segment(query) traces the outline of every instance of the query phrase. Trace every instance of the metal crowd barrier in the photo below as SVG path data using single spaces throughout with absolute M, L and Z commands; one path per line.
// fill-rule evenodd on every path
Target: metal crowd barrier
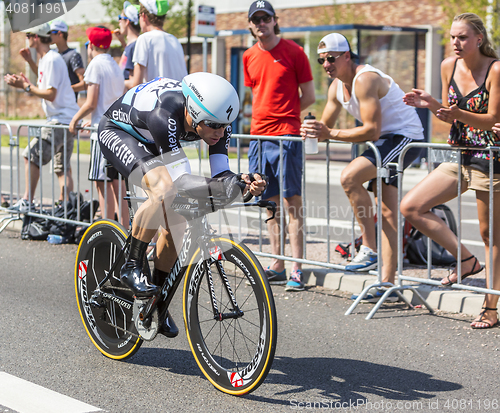
M 387 290 L 366 318 L 370 320 L 388 296 L 394 292 L 409 306 L 409 300 L 402 294 L 402 290 L 411 290 L 432 313 L 432 309 L 413 285 L 402 283 L 406 281 L 437 285 L 441 283 L 431 279 L 432 262 L 431 257 L 431 243 L 429 243 L 428 278 L 426 279 L 405 276 L 403 272 L 403 257 L 402 238 L 403 218 L 398 212 L 398 258 L 397 285 L 381 282 L 382 256 L 382 225 L 377 225 L 378 261 L 378 270 L 368 272 L 377 276 L 377 280 L 362 291 L 345 314 L 351 314 L 367 292 L 372 288 L 384 286 Z M 259 224 L 259 250 L 254 253 L 259 256 L 298 262 L 303 264 L 344 271 L 345 265 L 331 263 L 330 206 L 330 173 L 331 169 L 330 150 L 330 142 L 326 142 L 325 161 L 325 183 L 326 229 L 327 256 L 325 261 L 296 258 L 285 254 L 285 213 L 281 213 L 281 249 L 279 255 L 263 252 L 263 239 L 267 236 Z M 17 136 L 13 136 L 11 126 L 6 122 L 0 122 L 0 129 L 5 127 L 9 136 L 9 164 L 10 168 L 8 198 L 12 205 L 20 197 L 21 175 L 24 175 L 24 165 L 21 161 L 19 143 L 21 127 L 28 127 L 28 145 L 34 136 L 40 136 L 42 127 L 64 129 L 66 138 L 68 125 L 24 124 L 19 126 Z M 81 221 L 79 216 L 80 198 L 78 197 L 78 216 L 76 220 L 68 219 L 66 210 L 63 218 L 53 216 L 55 201 L 55 183 L 54 174 L 51 174 L 50 197 L 44 199 L 44 192 L 47 183 L 42 180 L 48 166 L 40 167 L 40 180 L 36 193 L 42 207 L 48 203 L 52 208 L 52 216 L 30 210 L 27 215 L 86 226 L 91 223 Z M 82 172 L 82 157 L 80 151 L 80 130 L 75 139 L 76 152 L 72 155 L 72 165 L 76 171 L 73 175 L 75 192 L 81 193 L 87 190 L 93 200 L 94 188 L 88 179 L 86 171 Z M 301 138 L 240 135 L 236 134 L 237 150 L 237 172 L 248 172 L 241 170 L 242 150 L 241 140 L 255 139 L 259 141 L 259 157 L 262 153 L 261 142 L 265 140 L 278 141 L 280 153 L 280 182 L 283 182 L 283 142 L 288 141 L 302 142 Z M 414 147 L 428 148 L 430 154 L 436 150 L 458 151 L 465 148 L 453 148 L 445 144 L 412 143 L 404 148 L 397 165 L 398 183 L 398 204 L 402 200 L 403 166 L 404 157 L 408 150 Z M 382 179 L 390 173 L 388 167 L 382 167 L 380 153 L 372 142 L 364 143 L 373 150 L 376 158 L 377 174 L 377 199 L 382 200 Z M 459 282 L 453 285 L 453 288 L 500 295 L 500 291 L 461 284 L 460 267 L 458 271 Z M 0 221 L 0 232 L 13 221 L 21 219 L 21 214 L 10 211 L 6 208 L 0 207 L 3 213 L 8 212 Z M 305 151 L 303 147 L 302 210 L 306 211 L 307 204 L 306 183 L 307 172 Z M 308 213 L 303 214 L 303 256 L 306 257 L 308 244 L 307 225 Z M 351 211 L 351 256 L 355 257 L 355 219 Z M 4 194 L 5 179 L 2 175 L 2 156 L 0 160 L 0 192 Z M 492 233 L 493 211 L 493 195 L 490 191 L 490 234 Z M 351 145 L 352 158 L 356 157 L 358 145 L 342 142 L 333 142 L 337 144 Z M 493 268 L 492 248 L 494 238 L 490 236 L 490 250 L 489 265 Z M 461 195 L 459 186 L 458 190 L 459 208 L 458 221 L 460 224 L 461 214 L 460 205 Z M 381 202 L 378 202 L 376 211 L 378 217 L 382 216 Z M 201 172 L 202 155 L 203 150 L 199 150 L 199 175 Z M 500 149 L 495 147 L 483 149 L 492 153 Z M 280 196 L 283 200 L 283 185 L 280 185 Z M 459 224 L 458 229 L 458 237 L 461 242 L 461 229 Z M 493 172 L 490 172 L 490 186 L 493 182 Z M 92 133 L 95 128 L 83 128 Z M 70 160 L 64 158 L 65 167 Z M 66 181 L 63 192 L 67 194 Z M 492 270 L 489 281 L 492 286 Z M 52 144 L 52 158 L 55 152 Z M 458 262 L 461 258 L 459 249 Z M 428 164 L 432 166 L 432 158 Z M 107 197 L 106 186 L 104 196 Z M 94 217 L 94 210 L 90 215 Z
M 398 204 L 400 204 L 402 197 L 402 187 L 403 179 L 402 166 L 404 162 L 404 157 L 409 149 L 414 147 L 429 148 L 429 153 L 428 172 L 432 171 L 434 163 L 440 163 L 444 161 L 457 162 L 459 171 L 461 168 L 461 160 L 460 151 L 465 150 L 471 150 L 471 147 L 455 147 L 445 144 L 419 143 L 411 143 L 404 148 L 400 155 L 398 171 Z M 393 288 L 395 291 L 408 288 L 404 283 L 405 281 L 416 282 L 424 284 L 441 286 L 440 281 L 431 279 L 432 263 L 432 243 L 428 242 L 427 259 L 427 278 L 420 278 L 404 275 L 403 270 L 403 235 L 402 231 L 404 218 L 399 210 L 398 217 L 398 286 Z M 488 152 L 490 157 L 489 165 L 489 257 L 484 257 L 489 260 L 488 282 L 491 287 L 493 284 L 494 265 L 493 258 L 493 243 L 494 239 L 493 226 L 494 215 L 493 212 L 493 177 L 494 173 L 493 164 L 494 158 L 493 154 L 499 152 L 500 147 L 491 146 L 484 148 L 473 148 L 473 150 Z M 485 288 L 462 284 L 461 273 L 461 266 L 457 264 L 457 274 L 458 278 L 457 283 L 453 284 L 450 288 L 461 290 L 467 290 L 485 294 L 489 294 L 500 295 L 500 291 L 489 288 Z M 457 189 L 458 214 L 457 221 L 457 235 L 459 246 L 462 242 L 462 230 L 461 228 L 462 204 L 461 181 L 459 178 Z M 462 262 L 461 249 L 458 247 L 457 263 Z M 436 159 L 436 154 L 440 151 L 445 151 L 446 156 Z M 380 306 L 377 304 L 372 311 L 376 312 Z M 432 309 L 427 304 L 427 308 L 432 312 Z
M 256 255 L 269 258 L 274 258 L 343 271 L 346 265 L 331 263 L 331 239 L 330 230 L 331 225 L 330 214 L 330 142 L 322 144 L 326 146 L 325 163 L 326 178 L 324 182 L 325 186 L 326 224 L 327 229 L 326 234 L 327 256 L 325 261 L 312 260 L 285 255 L 285 213 L 281 214 L 281 250 L 279 255 L 263 252 L 263 239 L 267 236 L 263 232 L 261 224 L 259 228 L 259 250 Z M 8 124 L 3 123 L 8 128 L 10 136 L 10 192 L 9 199 L 11 204 L 21 196 L 20 187 L 21 168 L 24 174 L 24 165 L 20 163 L 20 154 L 19 141 L 21 127 L 28 127 L 28 145 L 34 136 L 40 136 L 42 127 L 64 129 L 66 138 L 68 126 L 39 124 L 35 125 L 23 124 L 18 127 L 17 137 L 13 137 Z M 264 140 L 278 141 L 280 153 L 280 182 L 283 183 L 283 142 L 288 141 L 302 142 L 302 138 L 294 137 L 276 137 L 264 136 L 232 135 L 237 141 L 237 172 L 248 172 L 241 170 L 242 150 L 241 141 L 251 139 L 259 140 L 259 157 L 262 150 L 260 143 Z M 87 178 L 87 174 L 82 171 L 82 158 L 80 152 L 80 130 L 75 139 L 76 152 L 72 157 L 72 164 L 76 173 L 73 177 L 75 182 L 74 191 L 81 194 L 83 188 L 89 188 L 91 199 L 93 199 L 93 186 Z M 377 276 L 377 281 L 365 288 L 358 298 L 349 309 L 346 314 L 350 314 L 359 303 L 369 289 L 380 286 L 393 287 L 391 283 L 382 283 L 381 278 L 382 256 L 381 225 L 377 225 L 378 258 L 378 269 L 369 273 Z M 381 159 L 379 151 L 372 142 L 365 142 L 374 151 L 377 165 L 377 199 L 382 200 L 382 180 L 389 173 L 388 169 L 381 166 Z M 27 215 L 86 226 L 91 224 L 80 221 L 80 216 L 75 220 L 68 219 L 66 210 L 63 218 L 43 214 L 30 210 Z M 303 147 L 302 205 L 302 212 L 307 210 L 307 195 L 305 190 L 307 173 L 305 152 Z M 44 167 L 40 167 L 40 181 L 36 192 L 42 206 L 47 203 L 44 197 Z M 356 222 L 351 210 L 351 256 L 355 257 Z M 303 258 L 307 253 L 308 238 L 307 233 L 307 211 L 303 216 Z M 55 183 L 54 174 L 51 174 L 49 205 L 54 212 L 55 200 Z M 12 212 L 2 219 L 7 221 L 0 229 L 0 233 L 11 221 L 21 219 L 21 214 Z M 202 159 L 206 158 L 206 150 L 198 148 L 199 158 L 198 174 L 201 174 L 201 167 Z M 358 145 L 342 142 L 334 142 L 338 144 L 350 145 L 352 158 L 356 157 Z M 382 217 L 381 202 L 377 206 L 377 216 Z M 283 185 L 280 185 L 280 196 L 283 200 Z M 397 292 L 403 300 L 409 304 L 405 297 Z M 84 128 L 92 133 L 94 128 Z M 85 184 L 80 184 L 83 175 Z M 52 158 L 55 152 L 52 144 Z M 64 159 L 64 165 L 70 160 Z M 78 212 L 80 201 L 78 197 Z M 65 181 L 65 195 L 67 190 Z M 107 194 L 105 185 L 105 198 Z M 405 288 L 414 289 L 410 286 Z M 261 213 L 259 208 L 259 219 Z
M 304 264 L 344 271 L 345 265 L 330 263 L 330 249 L 331 241 L 330 232 L 327 228 L 327 261 L 320 261 L 295 258 L 284 254 L 285 242 L 285 232 L 284 228 L 285 214 L 280 217 L 282 230 L 280 234 L 281 240 L 280 246 L 281 250 L 279 255 L 262 252 L 262 240 L 264 236 L 261 228 L 259 234 L 259 251 L 253 252 L 258 256 L 298 262 Z M 280 199 L 283 199 L 283 141 L 290 141 L 302 142 L 302 138 L 294 137 L 278 137 L 246 135 L 235 134 L 231 136 L 237 139 L 238 172 L 246 172 L 241 170 L 240 158 L 242 154 L 240 140 L 245 139 L 255 139 L 259 141 L 258 150 L 259 160 L 262 153 L 261 141 L 265 140 L 278 141 L 280 153 L 280 174 L 279 179 L 280 183 Z M 395 287 L 392 283 L 382 282 L 381 271 L 383 262 L 382 255 L 382 226 L 377 224 L 378 264 L 377 270 L 368 272 L 377 276 L 377 281 L 367 286 L 360 294 L 347 311 L 346 315 L 350 315 L 370 289 L 377 287 Z M 371 142 L 364 143 L 375 152 L 377 171 L 377 197 L 379 201 L 377 205 L 377 216 L 382 217 L 381 201 L 382 197 L 382 179 L 388 176 L 390 164 L 386 167 L 381 167 L 381 157 L 377 147 Z M 327 211 L 330 211 L 330 142 L 326 142 L 325 166 L 326 172 L 325 190 Z M 307 171 L 305 151 L 303 145 L 302 162 L 303 175 L 302 180 L 302 209 L 306 211 L 307 199 L 305 188 Z M 355 217 L 351 214 L 352 225 L 351 256 L 355 257 Z M 307 213 L 305 213 L 303 225 L 304 230 L 303 245 L 303 253 L 306 257 L 307 235 Z M 358 145 L 344 142 L 336 141 L 336 144 L 351 145 L 352 158 L 356 158 Z M 412 306 L 405 296 L 396 289 L 396 293 L 408 306 Z M 425 301 L 413 286 L 406 286 L 405 289 L 411 289 L 426 305 Z M 381 305 L 391 292 L 384 294 L 380 301 Z M 330 216 L 327 212 L 327 227 L 330 228 Z
M 63 201 L 64 214 L 62 218 L 54 216 L 56 204 L 56 193 L 55 174 L 48 169 L 52 167 L 52 161 L 43 167 L 41 158 L 38 165 L 40 173 L 39 180 L 35 194 L 29 194 L 29 211 L 25 215 L 1 206 L 0 210 L 6 214 L 0 221 L 0 233 L 12 222 L 22 219 L 22 215 L 37 217 L 60 222 L 86 226 L 90 225 L 94 218 L 93 202 L 91 202 L 91 222 L 81 221 L 80 212 L 81 201 L 78 195 L 77 200 L 77 219 L 68 219 L 67 203 Z M 22 197 L 21 187 L 27 185 L 31 188 L 31 162 L 28 163 L 28 183 L 24 181 L 25 171 L 25 166 L 20 153 L 20 141 L 22 128 L 28 128 L 28 147 L 34 137 L 41 137 L 42 128 L 64 129 L 63 170 L 66 171 L 70 161 L 67 157 L 66 152 L 68 129 L 68 125 L 33 124 L 27 123 L 18 125 L 17 136 L 13 136 L 11 126 L 6 122 L 0 122 L 0 127 L 5 126 L 9 134 L 9 164 L 10 168 L 8 200 L 11 206 Z M 80 150 L 80 129 L 74 141 L 74 152 L 71 158 L 71 166 L 75 193 L 80 194 L 88 192 L 93 200 L 94 189 L 87 177 L 87 173 L 81 171 L 82 162 Z M 67 180 L 67 174 L 65 171 L 63 193 L 66 200 L 68 195 Z M 32 209 L 32 202 L 35 197 L 39 200 L 39 208 Z M 47 181 L 43 178 L 48 171 L 50 175 L 49 190 L 47 191 Z M 51 160 L 55 153 L 52 133 L 51 152 Z M 96 128 L 82 128 L 82 130 L 93 132 Z M 1 186 L 3 181 L 0 174 L 0 193 L 4 193 Z M 41 213 L 46 211 L 51 207 L 51 213 Z M 42 143 L 40 138 L 39 142 L 41 151 Z M 46 192 L 50 192 L 50 196 L 45 196 Z

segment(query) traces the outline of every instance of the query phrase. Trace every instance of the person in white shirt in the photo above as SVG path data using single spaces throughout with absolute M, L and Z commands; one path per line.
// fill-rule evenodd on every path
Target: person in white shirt
M 97 127 L 103 115 L 109 106 L 124 93 L 125 89 L 123 72 L 108 52 L 112 38 L 112 33 L 108 28 L 101 26 L 87 28 L 86 33 L 90 41 L 86 43 L 89 63 L 84 75 L 84 80 L 87 86 L 87 99 L 80 109 L 74 116 L 70 123 L 69 130 L 74 134 L 80 120 L 91 113 L 91 125 Z M 119 187 L 120 183 L 117 171 L 111 167 L 106 170 L 107 161 L 102 154 L 97 139 L 97 133 L 94 132 L 91 137 L 91 158 L 89 172 L 89 180 L 95 181 L 98 193 L 101 212 L 103 218 L 114 219 L 115 213 L 120 219 L 123 226 L 128 227 L 129 221 L 128 207 L 126 202 L 121 201 L 119 197 Z M 104 196 L 105 186 L 107 182 L 107 200 Z M 122 194 L 125 195 L 124 181 L 122 181 Z M 121 204 L 121 215 L 118 209 Z
M 322 38 L 318 46 L 318 61 L 333 81 L 329 87 L 327 102 L 320 121 L 309 120 L 301 125 L 301 133 L 303 137 L 317 138 L 321 141 L 332 140 L 356 143 L 372 141 L 380 153 L 381 161 L 383 167 L 392 162 L 397 162 L 399 155 L 404 147 L 413 141 L 422 141 L 424 137 L 422 124 L 414 108 L 405 105 L 403 101 L 404 93 L 391 77 L 367 64 L 358 64 L 355 60 L 358 56 L 353 53 L 346 38 L 339 33 L 331 33 Z M 397 176 L 392 175 L 382 180 L 382 200 L 377 199 L 376 179 L 377 175 L 376 159 L 373 149 L 369 148 L 359 156 L 350 162 L 341 175 L 341 184 L 349 200 L 358 223 L 362 230 L 363 242 L 359 252 L 345 268 L 349 271 L 366 271 L 378 267 L 378 258 L 373 204 L 368 191 L 372 190 L 375 195 L 375 200 L 382 203 L 382 216 L 378 218 L 378 223 L 382 225 L 382 255 L 381 282 L 394 285 L 397 262 Z M 335 124 L 343 108 L 360 122 L 361 126 L 345 129 L 336 129 Z M 410 148 L 406 154 L 404 168 L 408 167 L 420 154 L 421 148 Z M 366 293 L 363 299 L 369 302 L 377 302 L 385 292 L 382 288 Z M 386 299 L 391 302 L 399 300 L 395 292 Z M 362 185 L 368 181 L 368 190 Z M 351 299 L 357 299 L 358 295 L 353 295 Z
M 127 85 L 131 88 L 143 83 L 154 79 L 158 77 L 165 77 L 181 81 L 187 73 L 183 49 L 181 45 L 175 36 L 165 32 L 162 28 L 169 6 L 167 0 L 140 0 L 141 4 L 139 13 L 141 29 L 143 33 L 138 38 L 136 42 L 133 58 L 134 66 L 134 71 Z
M 71 85 L 66 64 L 61 56 L 55 51 L 50 49 L 51 40 L 50 33 L 50 26 L 46 23 L 24 31 L 29 42 L 29 48 L 35 48 L 39 57 L 37 86 L 33 85 L 24 74 L 7 74 L 4 78 L 8 85 L 22 89 L 42 99 L 42 107 L 47 117 L 47 125 L 68 125 L 74 115 L 79 110 Z M 51 143 L 53 137 L 54 149 L 53 169 L 58 178 L 61 190 L 60 200 L 64 200 L 73 188 L 73 182 L 69 173 L 70 159 L 73 151 L 74 135 L 62 129 L 50 128 L 42 128 L 40 137 L 33 138 L 23 153 L 25 160 L 25 177 L 26 183 L 24 195 L 11 209 L 24 213 L 33 208 L 31 204 L 36 189 L 40 174 L 39 167 L 48 163 L 52 158 Z M 64 158 L 66 158 L 66 175 L 64 168 Z M 41 153 L 39 139 L 42 141 Z M 64 138 L 66 134 L 66 145 Z

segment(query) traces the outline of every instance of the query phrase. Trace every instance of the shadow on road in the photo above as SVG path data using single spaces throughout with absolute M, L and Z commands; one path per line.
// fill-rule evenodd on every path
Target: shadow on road
M 287 390 L 275 393 L 275 398 L 258 395 L 260 391 L 243 397 L 263 402 L 290 406 L 293 401 L 302 402 L 311 399 L 311 391 L 316 401 L 320 399 L 326 403 L 353 403 L 360 405 L 370 402 L 365 394 L 372 394 L 387 399 L 387 401 L 420 401 L 434 398 L 438 392 L 447 392 L 460 390 L 463 386 L 453 382 L 435 379 L 431 375 L 417 371 L 368 362 L 348 359 L 311 357 L 302 358 L 276 357 L 265 383 L 272 389 L 272 384 L 289 387 Z M 146 348 L 127 362 L 127 363 L 163 368 L 174 374 L 187 375 L 202 375 L 189 351 L 183 350 Z M 301 393 L 305 394 L 301 400 Z

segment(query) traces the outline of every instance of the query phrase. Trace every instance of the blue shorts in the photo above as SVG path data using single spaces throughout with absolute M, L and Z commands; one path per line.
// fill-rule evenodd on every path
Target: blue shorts
M 261 159 L 259 163 L 258 154 L 259 141 L 254 140 L 250 142 L 248 155 L 249 161 L 249 172 L 258 172 L 263 173 L 269 177 L 269 185 L 262 195 L 262 199 L 267 199 L 279 195 L 280 187 L 279 183 L 280 173 L 280 141 L 261 141 Z M 296 195 L 301 195 L 302 173 L 302 142 L 284 140 L 283 143 L 283 195 L 285 199 Z
M 374 144 L 380 152 L 382 166 L 384 167 L 389 163 L 395 163 L 399 162 L 399 156 L 404 147 L 413 141 L 412 139 L 398 134 L 387 134 L 381 136 Z M 406 169 L 414 160 L 418 158 L 422 150 L 422 148 L 415 147 L 406 152 L 404 160 L 404 169 Z M 391 170 L 391 176 L 382 180 L 383 183 L 397 187 L 397 177 L 396 170 Z M 376 160 L 375 155 L 372 149 L 370 147 L 360 155 L 371 161 L 376 167 Z M 372 192 L 372 187 L 376 180 L 376 179 L 369 180 L 368 190 Z

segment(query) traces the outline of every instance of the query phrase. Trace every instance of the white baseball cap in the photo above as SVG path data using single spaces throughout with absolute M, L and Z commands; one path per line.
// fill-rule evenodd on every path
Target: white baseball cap
M 37 35 L 40 37 L 45 37 L 50 38 L 50 31 L 51 29 L 49 24 L 47 23 L 43 23 L 43 24 L 30 28 L 27 29 L 22 31 L 24 33 L 28 33 L 32 34 Z
M 50 23 L 50 29 L 51 31 L 55 31 L 68 32 L 68 25 L 62 20 L 55 20 Z
M 164 16 L 167 12 L 169 9 L 169 4 L 168 0 L 139 0 L 142 5 L 147 9 L 149 13 L 159 16 Z
M 132 24 L 137 25 L 139 24 L 139 12 L 140 6 L 131 4 L 129 1 L 125 1 L 123 7 L 124 15 L 130 20 Z
M 331 52 L 345 52 L 349 51 L 352 57 L 356 58 L 358 56 L 351 51 L 350 45 L 347 39 L 342 34 L 336 33 L 330 33 L 322 38 L 319 43 L 319 45 L 317 51 L 318 54 L 322 53 Z

